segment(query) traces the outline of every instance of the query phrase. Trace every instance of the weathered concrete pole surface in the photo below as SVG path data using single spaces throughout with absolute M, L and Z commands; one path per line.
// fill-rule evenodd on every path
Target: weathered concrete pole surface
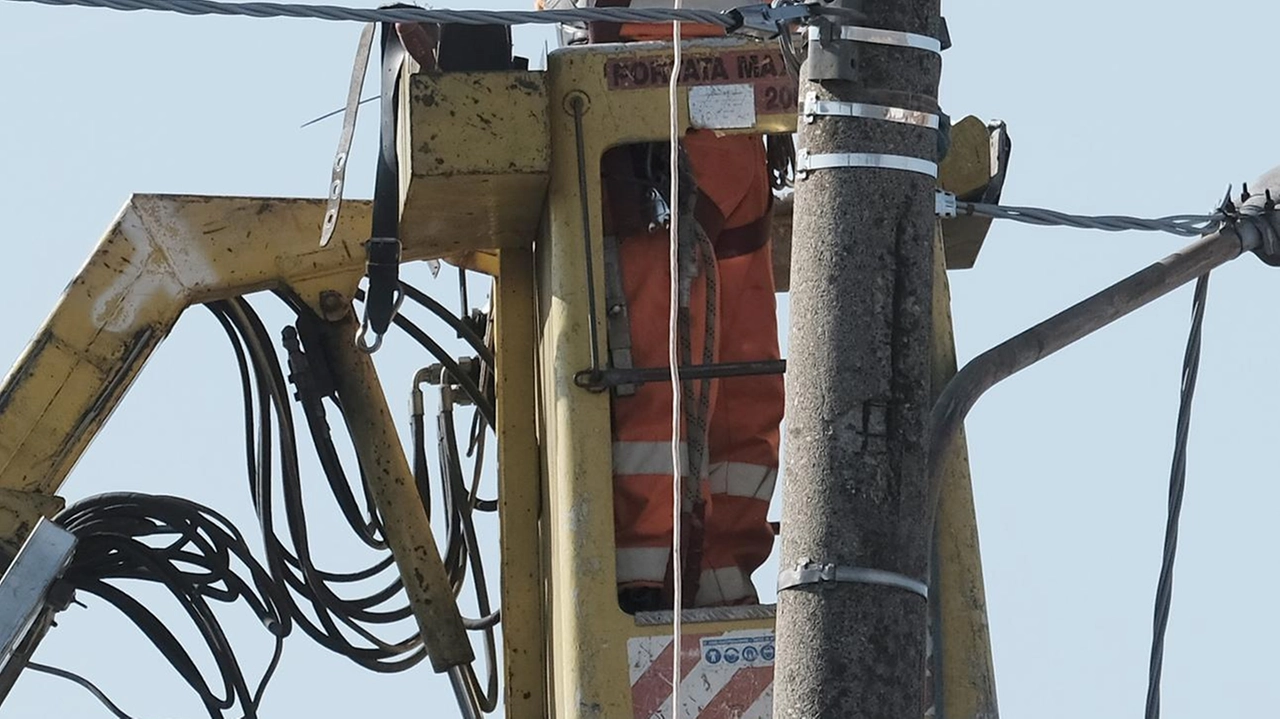
M 790 349 L 787 379 L 786 485 L 784 491 L 781 569 L 793 569 L 804 561 L 887 571 L 926 581 L 930 551 L 926 443 L 930 402 L 931 310 L 935 217 L 933 177 L 908 170 L 858 167 L 814 170 L 797 180 L 792 253 Z M 919 719 L 925 706 L 926 599 L 905 589 L 869 583 L 821 582 L 779 592 L 774 715 L 780 719 Z M 935 113 L 942 60 L 937 53 L 905 47 L 836 40 L 853 49 L 854 77 L 848 80 L 815 80 L 813 44 L 801 77 L 800 98 L 814 91 L 819 99 L 870 104 Z M 938 160 L 937 132 L 924 127 L 858 117 L 818 117 L 811 124 L 801 118 L 799 147 L 811 155 L 859 153 Z M 863 26 L 939 37 L 939 0 L 843 1 L 866 15 Z

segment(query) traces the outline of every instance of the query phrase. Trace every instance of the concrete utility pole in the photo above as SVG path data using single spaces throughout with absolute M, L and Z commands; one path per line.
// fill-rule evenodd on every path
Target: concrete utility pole
M 842 0 L 834 5 L 864 13 L 864 20 L 829 14 L 833 26 L 811 41 L 800 84 L 801 109 L 799 167 L 793 226 L 790 351 L 787 380 L 786 482 L 782 524 L 782 578 L 778 609 L 774 717 L 789 719 L 918 719 L 925 709 L 926 601 L 913 583 L 927 580 L 930 549 L 926 440 L 930 403 L 931 308 L 935 217 L 934 195 L 938 137 L 927 116 L 936 116 L 941 57 L 929 40 L 943 34 L 938 0 Z M 807 121 L 810 92 L 823 102 L 812 122 Z M 873 33 L 858 28 L 898 31 Z

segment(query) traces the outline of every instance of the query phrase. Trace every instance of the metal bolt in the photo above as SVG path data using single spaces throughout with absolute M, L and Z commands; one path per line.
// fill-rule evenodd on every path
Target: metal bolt
M 350 306 L 345 297 L 339 292 L 332 290 L 326 290 L 320 293 L 319 303 L 321 314 L 327 321 L 334 322 L 344 319 L 350 310 Z
M 590 99 L 588 95 L 578 90 L 567 93 L 563 101 L 565 111 L 569 114 L 581 116 L 586 114 L 590 107 Z

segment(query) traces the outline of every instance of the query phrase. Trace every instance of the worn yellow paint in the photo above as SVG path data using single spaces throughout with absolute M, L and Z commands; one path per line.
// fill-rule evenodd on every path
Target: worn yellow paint
M 943 466 L 943 484 L 937 516 L 935 555 L 938 565 L 934 590 L 940 603 L 941 631 L 941 668 L 943 696 L 940 716 L 944 719 L 996 719 L 998 713 L 976 517 L 966 444 L 962 432 Z M 957 371 L 949 286 L 940 239 L 935 245 L 935 263 L 933 303 L 934 333 L 931 381 L 935 398 Z
M 548 573 L 549 650 L 555 661 L 551 679 L 553 717 L 624 717 L 630 708 L 626 690 L 626 635 L 628 619 L 617 609 L 614 575 L 613 526 L 608 395 L 587 393 L 573 384 L 574 373 L 590 366 L 586 292 L 595 292 L 598 306 L 603 306 L 600 284 L 587 286 L 573 119 L 564 108 L 565 97 L 589 80 L 574 70 L 593 68 L 603 79 L 603 60 L 593 54 L 558 52 L 549 56 L 551 154 L 552 170 L 547 214 L 548 230 L 537 251 L 540 316 L 540 379 L 544 418 L 543 450 L 546 456 Z M 610 134 L 602 124 L 609 117 L 602 113 L 586 121 L 592 129 L 587 139 L 588 201 L 591 211 L 594 267 L 603 268 L 600 246 L 600 191 L 597 168 Z
M 353 206 L 339 227 L 342 240 L 325 252 L 316 253 L 319 223 L 324 211 L 320 202 L 140 195 L 131 199 L 79 273 L 68 286 L 51 315 L 0 387 L 0 488 L 53 494 L 148 356 L 188 304 L 284 285 L 289 277 L 304 284 L 316 276 L 343 274 L 340 285 L 349 290 L 360 273 L 356 224 L 362 212 Z
M 445 258 L 447 262 L 457 267 L 462 268 L 495 277 L 499 277 L 501 264 L 498 251 L 469 251 L 452 255 Z
M 545 609 L 543 598 L 544 577 L 540 548 L 540 522 L 544 522 L 540 487 L 543 479 L 537 421 L 536 374 L 536 301 L 532 252 L 520 249 L 505 249 L 495 258 L 500 267 L 495 291 L 496 333 L 495 347 L 499 486 L 499 511 L 501 554 L 501 605 L 505 679 L 503 693 L 508 717 L 543 717 L 548 715 Z
M 22 543 L 34 528 L 40 518 L 50 518 L 65 506 L 65 502 L 61 497 L 37 493 L 8 490 L 0 490 L 0 557 L 6 561 L 17 553 Z
M 951 146 L 947 156 L 939 167 L 939 183 L 941 187 L 963 199 L 975 199 L 981 196 L 991 182 L 993 168 L 990 136 L 986 123 L 970 115 L 954 125 L 951 130 Z M 991 226 L 991 220 L 987 218 L 963 216 L 943 221 L 942 228 L 945 240 L 944 249 L 948 269 L 967 269 L 973 267 Z
M 400 230 L 404 241 L 414 241 L 420 236 L 430 237 L 433 243 L 454 253 L 529 245 L 533 239 L 546 194 L 549 157 L 547 122 L 548 106 L 543 73 L 513 72 L 418 74 L 407 76 L 402 93 L 410 99 L 402 104 L 401 167 L 403 198 Z
M 66 289 L 57 306 L 0 387 L 0 491 L 12 504 L 12 512 L 0 511 L 0 542 L 12 547 L 24 539 L 35 513 L 49 515 L 59 500 L 48 497 L 56 491 L 149 356 L 188 305 L 273 288 L 290 288 L 317 310 L 324 290 L 350 297 L 364 270 L 363 240 L 367 237 L 368 203 L 347 203 L 330 246 L 319 249 L 318 237 L 325 210 L 323 201 L 141 195 L 132 197 L 95 251 Z M 403 569 L 439 568 L 439 557 L 420 557 L 432 545 L 424 516 L 413 537 L 403 537 L 393 549 Z M 421 235 L 416 243 L 405 243 L 405 261 L 440 256 L 444 252 Z M 424 596 L 414 596 L 420 622 L 434 625 L 435 611 L 428 611 Z M 442 569 L 424 578 L 446 592 Z M 443 653 L 439 660 L 447 664 L 466 654 L 457 650 Z

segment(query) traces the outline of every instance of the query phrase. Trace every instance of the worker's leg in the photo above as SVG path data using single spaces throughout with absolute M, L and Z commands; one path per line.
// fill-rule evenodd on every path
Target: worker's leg
M 749 576 L 771 553 L 773 535 L 766 518 L 778 468 L 779 425 L 783 411 L 783 379 L 776 376 L 719 380 L 709 431 L 710 467 L 708 482 L 710 493 L 704 548 L 703 570 L 695 603 L 705 606 L 756 602 L 758 598 Z M 726 222 L 713 239 L 719 259 L 718 362 L 734 362 L 779 359 L 771 253 L 767 241 L 771 197 L 764 144 L 758 136 L 719 136 L 706 132 L 694 132 L 684 141 L 701 190 L 716 203 Z
M 703 573 L 696 602 L 700 606 L 751 603 L 758 601 L 750 576 L 768 557 L 775 537 L 767 520 L 768 507 L 775 488 L 779 459 L 779 427 L 785 406 L 782 375 L 756 377 L 730 378 L 720 380 L 710 428 L 709 506 Z M 771 247 L 767 245 L 748 254 L 719 260 L 720 362 L 737 362 L 780 359 Z
M 624 608 L 631 610 L 659 609 L 667 602 L 661 591 L 667 576 L 672 544 L 672 461 L 671 452 L 672 396 L 669 382 L 655 382 L 638 386 L 635 395 L 615 397 L 613 404 L 614 507 L 617 548 L 617 577 Z M 668 331 L 670 276 L 668 269 L 668 237 L 665 231 L 629 236 L 620 242 L 620 262 L 630 321 L 633 366 L 640 367 L 668 367 Z M 705 283 L 701 277 L 694 284 L 690 304 L 692 356 L 700 362 L 705 334 Z M 687 463 L 687 455 L 682 444 L 681 463 Z

